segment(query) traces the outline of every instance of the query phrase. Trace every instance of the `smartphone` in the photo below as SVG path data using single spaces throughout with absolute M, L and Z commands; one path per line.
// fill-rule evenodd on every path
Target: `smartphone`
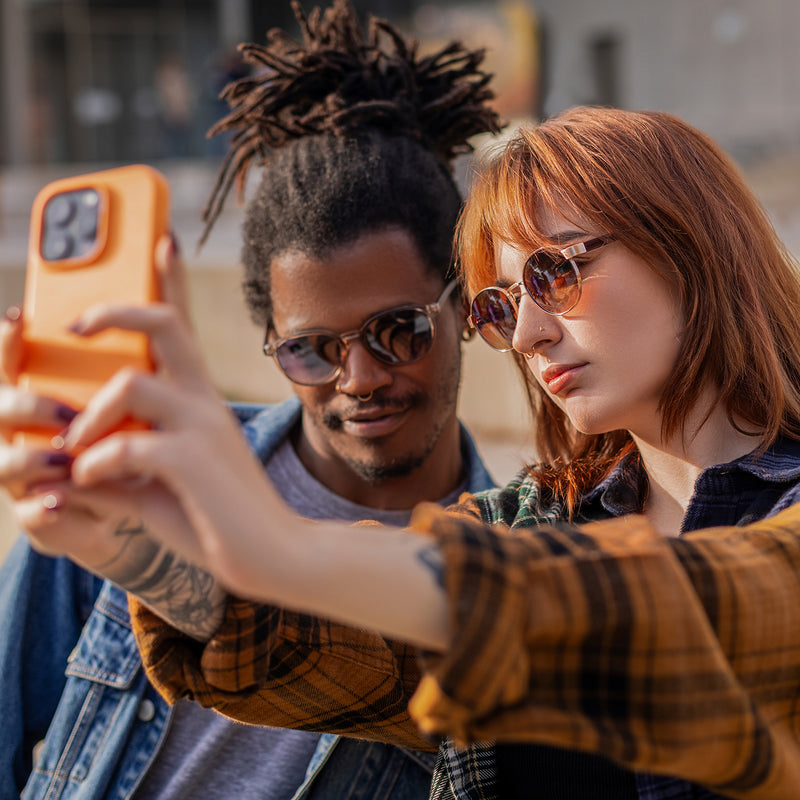
M 169 188 L 165 176 L 147 165 L 132 165 L 53 181 L 38 193 L 32 207 L 23 309 L 22 364 L 17 386 L 61 401 L 81 410 L 100 386 L 122 367 L 129 366 L 148 371 L 153 367 L 145 334 L 111 329 L 86 338 L 73 334 L 68 328 L 86 308 L 100 301 L 142 306 L 160 299 L 155 264 L 156 242 L 169 231 Z M 52 433 L 32 430 L 18 432 L 22 437 L 49 439 Z

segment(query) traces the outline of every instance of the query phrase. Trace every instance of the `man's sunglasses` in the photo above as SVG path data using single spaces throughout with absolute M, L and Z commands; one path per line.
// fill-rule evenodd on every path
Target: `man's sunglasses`
M 377 313 L 368 318 L 359 329 L 339 334 L 326 330 L 311 330 L 270 341 L 268 328 L 262 351 L 268 356 L 274 357 L 282 371 L 292 382 L 302 385 L 321 385 L 334 381 L 340 373 L 352 341 L 359 340 L 366 350 L 380 362 L 393 366 L 407 365 L 421 359 L 430 351 L 435 335 L 435 319 L 447 298 L 456 286 L 456 280 L 451 280 L 435 302 L 424 306 L 402 306 Z
M 543 249 L 537 250 L 529 257 L 524 266 L 522 280 L 506 288 L 493 286 L 482 290 L 474 297 L 468 322 L 490 346 L 501 351 L 511 350 L 521 296 L 522 286 L 542 310 L 551 315 L 563 315 L 575 307 L 581 296 L 582 279 L 576 256 L 590 252 L 614 240 L 612 235 L 604 235 L 555 251 Z

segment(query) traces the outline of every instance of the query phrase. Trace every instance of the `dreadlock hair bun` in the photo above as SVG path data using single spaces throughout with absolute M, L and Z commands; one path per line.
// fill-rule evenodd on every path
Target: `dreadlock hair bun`
M 232 82 L 221 92 L 232 111 L 210 129 L 208 136 L 230 131 L 233 138 L 204 213 L 205 228 L 202 241 L 206 239 L 234 182 L 241 198 L 250 165 L 265 165 L 273 151 L 305 136 L 326 133 L 342 136 L 358 135 L 368 127 L 415 139 L 449 165 L 456 154 L 472 151 L 468 139 L 478 133 L 501 130 L 497 114 L 487 105 L 494 95 L 487 85 L 492 77 L 479 69 L 485 54 L 483 49 L 469 51 L 456 41 L 428 56 L 419 58 L 417 41 L 404 39 L 388 22 L 371 17 L 366 38 L 349 0 L 337 0 L 324 12 L 317 6 L 307 18 L 297 0 L 290 0 L 304 37 L 299 43 L 277 27 L 268 32 L 266 45 L 249 43 L 238 46 L 244 60 L 256 68 L 256 74 Z
M 471 151 L 470 138 L 479 133 L 500 131 L 498 117 L 488 104 L 494 95 L 488 86 L 491 77 L 479 69 L 484 51 L 468 51 L 455 41 L 430 56 L 418 57 L 416 41 L 407 41 L 387 22 L 371 18 L 366 38 L 348 0 L 336 0 L 324 13 L 316 7 L 307 18 L 296 0 L 291 3 L 303 32 L 299 43 L 278 28 L 269 31 L 266 45 L 248 44 L 239 46 L 245 60 L 259 72 L 229 84 L 222 93 L 232 110 L 208 134 L 231 132 L 230 145 L 204 213 L 205 228 L 201 242 L 207 237 L 234 182 L 241 200 L 250 166 L 262 166 L 261 183 L 246 212 L 242 258 L 245 268 L 244 289 L 251 316 L 258 324 L 269 325 L 272 318 L 270 267 L 273 258 L 291 248 L 317 257 L 370 231 L 399 227 L 411 235 L 425 264 L 445 276 L 451 268 L 453 232 L 462 201 L 451 171 L 455 155 Z

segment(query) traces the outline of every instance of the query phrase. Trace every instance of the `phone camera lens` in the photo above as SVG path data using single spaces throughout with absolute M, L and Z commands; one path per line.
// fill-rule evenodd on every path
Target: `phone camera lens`
M 47 217 L 50 222 L 57 226 L 65 226 L 69 224 L 76 210 L 76 204 L 73 196 L 65 194 L 55 196 L 48 204 L 47 211 Z
M 67 258 L 73 253 L 74 247 L 74 239 L 67 233 L 51 233 L 45 240 L 43 248 L 43 255 L 48 260 L 59 260 Z
M 97 240 L 101 199 L 97 190 L 93 188 L 86 188 L 61 193 L 53 196 L 48 202 L 45 208 L 42 238 L 42 254 L 45 259 L 51 261 L 58 261 L 70 259 L 80 259 L 92 252 Z

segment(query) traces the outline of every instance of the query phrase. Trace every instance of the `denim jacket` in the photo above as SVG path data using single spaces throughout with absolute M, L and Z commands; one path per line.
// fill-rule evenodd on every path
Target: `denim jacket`
M 159 751 L 169 729 L 171 709 L 145 678 L 129 621 L 126 594 L 112 584 L 95 577 L 68 561 L 39 555 L 21 537 L 0 570 L 0 676 L 0 800 L 24 800 L 64 798 L 75 800 L 129 799 Z M 408 800 L 427 796 L 435 756 L 324 733 L 293 800 L 338 800 L 345 796 L 357 799 Z M 265 463 L 299 418 L 301 404 L 294 398 L 266 409 L 254 406 L 235 406 L 248 442 Z M 462 431 L 470 492 L 492 487 L 493 483 L 467 433 Z M 33 745 L 44 739 L 33 771 L 29 755 Z

